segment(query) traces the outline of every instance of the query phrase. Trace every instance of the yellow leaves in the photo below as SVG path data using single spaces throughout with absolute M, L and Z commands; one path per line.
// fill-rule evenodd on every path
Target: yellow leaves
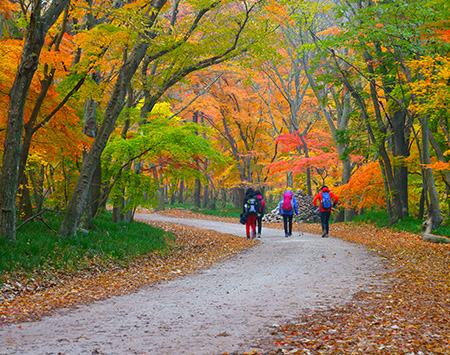
M 450 94 L 448 90 L 448 82 L 450 79 L 450 56 L 437 56 L 429 56 L 421 57 L 421 59 L 408 61 L 408 65 L 411 70 L 419 72 L 421 79 L 415 82 L 409 84 L 411 92 L 418 99 L 410 104 L 410 109 L 419 114 L 424 115 L 432 115 L 437 113 L 441 110 L 445 110 L 450 100 Z

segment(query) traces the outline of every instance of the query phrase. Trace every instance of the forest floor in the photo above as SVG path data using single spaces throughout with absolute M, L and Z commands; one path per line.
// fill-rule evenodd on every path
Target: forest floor
M 302 224 L 303 234 L 296 229 L 291 238 L 285 238 L 280 225 L 264 225 L 262 239 L 246 240 L 243 226 L 237 220 L 201 216 L 188 211 L 173 211 L 156 214 L 140 213 L 136 218 L 161 227 L 177 236 L 175 252 L 165 255 L 153 255 L 141 260 L 131 267 L 69 279 L 48 290 L 31 290 L 0 304 L 0 354 L 183 354 L 198 355 L 229 354 L 450 354 L 450 246 L 423 243 L 417 235 L 380 229 L 366 225 L 344 224 L 331 225 L 331 238 L 321 238 L 318 225 Z

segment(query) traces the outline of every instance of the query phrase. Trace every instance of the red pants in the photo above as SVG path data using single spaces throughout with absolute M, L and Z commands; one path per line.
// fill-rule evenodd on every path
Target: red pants
M 256 232 L 256 220 L 257 216 L 252 214 L 249 214 L 247 219 L 246 226 L 246 235 L 247 237 L 251 236 L 250 233 L 250 226 L 252 230 L 252 231 Z

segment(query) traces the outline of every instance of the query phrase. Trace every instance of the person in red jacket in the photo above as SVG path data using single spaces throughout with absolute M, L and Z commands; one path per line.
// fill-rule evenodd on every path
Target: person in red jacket
M 327 239 L 329 231 L 329 221 L 331 213 L 332 208 L 335 207 L 338 201 L 338 196 L 332 193 L 327 186 L 323 186 L 318 194 L 314 197 L 313 202 L 314 207 L 318 206 L 316 205 L 318 200 L 320 204 L 319 209 L 319 214 L 321 219 L 322 231 L 322 237 Z

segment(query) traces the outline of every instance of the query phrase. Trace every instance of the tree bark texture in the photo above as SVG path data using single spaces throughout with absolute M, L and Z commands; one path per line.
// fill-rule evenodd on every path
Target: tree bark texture
M 429 141 L 428 116 L 421 117 L 422 135 L 422 148 L 423 160 L 422 160 L 425 165 L 424 171 L 426 180 L 428 196 L 429 196 L 430 202 L 428 214 L 431 218 L 431 229 L 437 229 L 443 221 L 443 219 L 440 208 L 439 204 L 439 200 L 436 189 L 434 178 L 433 170 L 428 167 L 431 163 L 429 147 Z
M 128 86 L 148 47 L 149 44 L 139 39 L 134 49 L 129 58 L 121 68 L 111 97 L 106 107 L 105 112 L 104 119 L 102 124 L 87 156 L 83 163 L 74 191 L 59 231 L 62 236 L 68 236 L 75 235 L 78 223 L 83 212 L 83 206 L 90 188 L 94 173 L 103 151 L 111 134 L 115 127 L 115 123 L 123 107 Z
M 24 116 L 24 109 L 30 86 L 39 61 L 40 54 L 45 41 L 45 37 L 49 29 L 55 22 L 64 9 L 69 4 L 70 0 L 53 1 L 47 11 L 41 17 L 41 0 L 35 2 L 27 29 L 20 62 L 15 79 L 9 94 L 10 100 L 7 126 L 4 145 L 4 152 L 2 164 L 2 173 L 0 183 L 0 235 L 6 238 L 10 241 L 15 241 L 16 205 L 16 198 L 19 181 L 19 164 L 22 151 L 22 140 Z

